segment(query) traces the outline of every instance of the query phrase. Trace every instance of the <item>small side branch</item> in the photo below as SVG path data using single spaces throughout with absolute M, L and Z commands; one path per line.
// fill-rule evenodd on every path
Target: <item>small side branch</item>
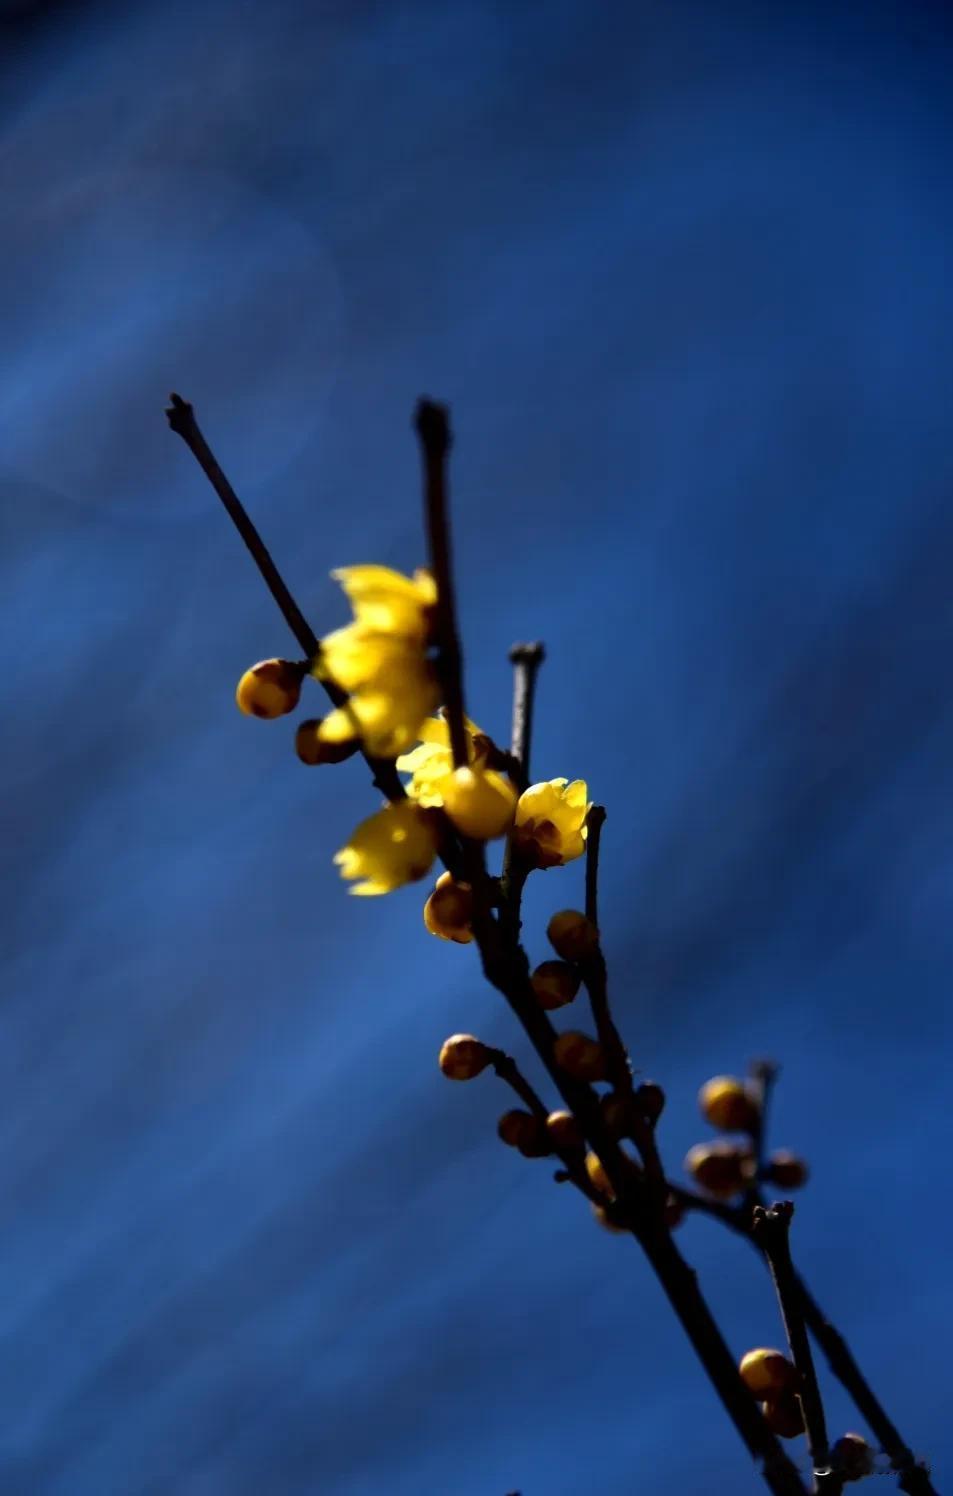
M 511 754 L 518 788 L 521 792 L 529 786 L 530 756 L 536 676 L 545 656 L 544 645 L 540 642 L 514 644 L 508 654 L 514 669 L 514 682 L 511 745 Z
M 844 1486 L 841 1476 L 832 1469 L 824 1411 L 803 1313 L 803 1306 L 790 1252 L 789 1230 L 794 1208 L 792 1202 L 779 1202 L 769 1208 L 756 1206 L 752 1216 L 752 1232 L 755 1240 L 762 1248 L 769 1264 L 792 1357 L 800 1377 L 799 1396 L 802 1406 L 817 1490 L 825 1496 L 838 1496 Z
M 308 624 L 281 575 L 262 539 L 210 449 L 199 427 L 191 404 L 173 392 L 166 414 L 171 429 L 182 438 L 193 454 L 215 490 L 254 560 L 265 582 L 304 653 L 312 661 L 319 653 L 320 643 Z M 342 692 L 337 705 L 343 704 L 347 696 Z
M 415 426 L 420 440 L 423 460 L 425 517 L 433 572 L 437 587 L 436 622 L 435 630 L 440 678 L 453 758 L 456 767 L 466 767 L 469 762 L 463 686 L 463 659 L 456 618 L 447 493 L 446 462 L 451 442 L 447 408 L 423 397 L 416 407 Z
M 310 662 L 320 654 L 320 642 L 308 624 L 253 523 L 216 459 L 198 425 L 192 405 L 173 392 L 166 414 L 171 429 L 183 439 L 206 475 L 245 544 L 291 630 Z M 405 799 L 405 792 L 393 762 L 375 758 L 362 749 L 362 755 L 371 770 L 374 783 L 388 800 L 395 802 Z M 331 681 L 321 681 L 326 693 L 335 707 L 347 706 L 348 695 Z M 454 850 L 448 843 L 448 854 L 453 860 Z
M 585 913 L 598 930 L 598 879 L 600 846 L 602 829 L 607 815 L 605 807 L 593 804 L 590 809 L 587 819 L 586 866 L 585 879 Z

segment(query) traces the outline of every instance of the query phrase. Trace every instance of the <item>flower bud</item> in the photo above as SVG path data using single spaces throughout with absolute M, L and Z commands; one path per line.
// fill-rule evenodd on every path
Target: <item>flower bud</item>
M 298 704 L 304 667 L 283 659 L 274 658 L 259 662 L 244 673 L 236 688 L 236 703 L 243 713 L 265 719 L 274 719 L 292 711 Z
M 509 1146 L 516 1148 L 533 1139 L 536 1133 L 537 1119 L 529 1112 L 518 1109 L 513 1109 L 504 1113 L 500 1118 L 497 1125 L 497 1132 L 500 1139 Z
M 350 740 L 332 743 L 322 740 L 318 735 L 322 719 L 308 719 L 298 726 L 295 736 L 295 750 L 298 757 L 305 765 L 313 766 L 340 763 L 352 756 L 359 749 L 359 740 L 356 736 Z
M 684 1161 L 685 1169 L 703 1190 L 714 1196 L 727 1199 L 744 1191 L 754 1179 L 754 1158 L 750 1148 L 726 1142 L 715 1142 L 710 1144 L 697 1144 L 690 1150 Z
M 658 1120 L 665 1106 L 665 1093 L 657 1083 L 650 1081 L 645 1081 L 638 1085 L 633 1094 L 634 1104 L 640 1115 L 653 1127 Z
M 594 1039 L 578 1031 L 569 1031 L 557 1036 L 554 1046 L 554 1058 L 559 1065 L 577 1080 L 589 1082 L 606 1079 L 606 1061 L 601 1045 Z
M 635 1108 L 633 1093 L 611 1091 L 600 1098 L 600 1108 L 605 1126 L 610 1135 L 616 1139 L 631 1136 Z
M 547 1010 L 554 1010 L 571 1003 L 577 994 L 581 980 L 575 968 L 564 961 L 550 960 L 542 962 L 533 972 L 530 979 L 533 990 L 541 1007 Z
M 590 1151 L 585 1156 L 585 1168 L 590 1181 L 595 1188 L 609 1199 L 615 1199 L 615 1192 L 603 1165 L 601 1161 L 595 1153 Z
M 716 1076 L 708 1081 L 700 1090 L 698 1100 L 702 1114 L 711 1125 L 723 1131 L 752 1131 L 758 1124 L 758 1108 L 742 1081 L 728 1076 Z
M 775 1400 L 765 1401 L 762 1410 L 766 1422 L 774 1433 L 783 1438 L 794 1438 L 804 1433 L 804 1424 L 802 1408 L 799 1399 L 794 1394 L 784 1394 Z
M 445 1041 L 441 1049 L 439 1059 L 440 1069 L 446 1077 L 456 1080 L 468 1080 L 477 1076 L 492 1062 L 492 1051 L 478 1039 L 471 1035 L 458 1034 L 452 1036 Z
M 461 835 L 477 840 L 484 841 L 504 836 L 513 821 L 518 795 L 510 781 L 494 770 L 460 767 L 449 775 L 441 790 L 445 812 Z
M 549 1114 L 546 1124 L 547 1133 L 552 1144 L 559 1152 L 569 1153 L 579 1150 L 583 1145 L 583 1139 L 576 1120 L 570 1112 L 565 1110 L 556 1110 Z
M 796 1189 L 803 1186 L 807 1180 L 809 1171 L 806 1162 L 794 1153 L 787 1150 L 778 1150 L 770 1155 L 766 1170 L 766 1178 L 784 1190 Z
M 426 901 L 423 910 L 423 920 L 428 931 L 437 937 L 459 943 L 469 943 L 473 938 L 471 922 L 472 916 L 472 890 L 469 884 L 455 881 L 449 872 L 445 872 L 438 879 L 434 890 Z
M 614 1234 L 627 1234 L 628 1229 L 620 1224 L 611 1217 L 605 1206 L 591 1201 L 593 1214 L 598 1223 L 607 1231 Z
M 857 1481 L 873 1473 L 875 1468 L 875 1458 L 874 1451 L 863 1436 L 856 1433 L 848 1432 L 836 1440 L 831 1448 L 831 1462 L 834 1469 L 839 1472 L 845 1482 Z
M 800 1379 L 796 1368 L 780 1351 L 766 1348 L 756 1348 L 746 1353 L 739 1364 L 739 1373 L 748 1390 L 760 1401 L 777 1399 L 798 1389 Z
M 578 962 L 592 955 L 598 947 L 599 935 L 595 925 L 581 911 L 565 910 L 557 913 L 549 921 L 547 932 L 550 942 L 558 955 L 567 961 Z

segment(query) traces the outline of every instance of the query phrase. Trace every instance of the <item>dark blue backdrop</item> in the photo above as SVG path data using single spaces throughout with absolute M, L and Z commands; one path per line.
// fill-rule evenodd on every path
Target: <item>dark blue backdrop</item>
M 950 1484 L 947 1001 L 953 970 L 951 371 L 950 20 L 943 4 L 489 3 L 132 3 L 2 6 L 0 469 L 5 667 L 2 1007 L 0 1011 L 0 1489 L 12 1496 L 443 1496 L 752 1492 L 761 1489 L 635 1247 L 597 1231 L 579 1200 L 496 1142 L 497 1083 L 449 1087 L 434 1064 L 442 1037 L 461 1027 L 509 1043 L 512 1029 L 467 951 L 425 936 L 417 888 L 378 902 L 348 899 L 330 856 L 375 802 L 359 762 L 323 774 L 293 759 L 290 727 L 240 718 L 233 685 L 249 662 L 290 646 L 282 621 L 161 409 L 170 388 L 187 395 L 319 632 L 346 617 L 329 568 L 372 559 L 409 568 L 423 559 L 411 407 L 422 391 L 452 403 L 458 562 L 473 717 L 505 735 L 510 641 L 542 635 L 550 646 L 538 714 L 538 774 L 584 775 L 606 805 L 604 924 L 617 1010 L 638 1062 L 670 1089 L 660 1137 L 673 1164 L 703 1132 L 693 1098 L 704 1077 L 765 1051 L 784 1061 L 775 1140 L 805 1150 L 815 1175 L 796 1220 L 798 1255 L 912 1443 Z M 696 1222 L 682 1235 L 737 1351 L 780 1335 L 768 1287 L 742 1246 Z M 538 877 L 528 901 L 533 956 L 547 912 L 580 898 L 580 864 Z M 833 1431 L 858 1424 L 832 1389 Z

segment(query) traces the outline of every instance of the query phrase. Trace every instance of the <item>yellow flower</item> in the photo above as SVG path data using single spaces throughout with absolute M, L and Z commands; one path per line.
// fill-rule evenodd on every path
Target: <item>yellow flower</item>
M 336 853 L 334 860 L 346 880 L 361 879 L 350 891 L 358 896 L 384 894 L 405 884 L 424 878 L 436 857 L 436 832 L 431 819 L 424 810 L 410 802 L 404 801 L 388 805 L 358 825 L 346 846 Z
M 442 717 L 430 717 L 421 724 L 418 735 L 421 741 L 408 753 L 402 754 L 396 761 L 397 770 L 413 775 L 406 787 L 409 796 L 423 806 L 443 807 L 446 784 L 454 770 L 448 722 Z M 465 719 L 470 764 L 479 770 L 485 766 L 492 742 L 472 721 Z
M 346 705 L 330 713 L 321 724 L 318 736 L 327 743 L 341 743 L 358 733 L 368 752 L 377 757 L 395 757 L 416 742 L 422 721 L 434 710 L 440 698 L 435 673 L 426 655 L 436 590 L 431 574 L 419 570 L 411 579 L 386 567 L 366 565 L 338 569 L 332 575 L 341 583 L 353 606 L 355 621 L 326 635 L 313 669 L 318 678 L 329 679 L 350 696 Z
M 331 573 L 332 578 L 340 582 L 352 606 L 356 622 L 371 632 L 397 635 L 425 641 L 429 633 L 432 611 L 436 603 L 437 593 L 435 580 L 427 570 L 419 569 L 409 578 L 387 567 L 371 564 L 339 568 Z
M 516 808 L 514 840 L 522 855 L 538 868 L 547 868 L 565 863 L 581 855 L 584 851 L 587 832 L 586 817 L 591 806 L 587 799 L 586 781 L 576 780 L 570 783 L 564 777 L 530 786 L 520 797 Z

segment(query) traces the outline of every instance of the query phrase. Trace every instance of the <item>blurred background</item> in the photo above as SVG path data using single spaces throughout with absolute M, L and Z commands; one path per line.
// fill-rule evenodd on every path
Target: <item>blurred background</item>
M 347 618 L 332 566 L 373 560 L 409 569 L 424 559 L 412 406 L 422 392 L 451 403 L 456 543 L 472 717 L 505 739 L 512 640 L 544 637 L 535 774 L 583 776 L 609 810 L 603 853 L 603 921 L 616 1012 L 638 1067 L 669 1091 L 659 1135 L 671 1169 L 708 1130 L 695 1109 L 699 1083 L 765 1053 L 782 1062 L 772 1142 L 804 1152 L 814 1172 L 795 1219 L 797 1258 L 909 1442 L 950 1485 L 948 1079 L 953 941 L 951 277 L 951 13 L 944 3 L 452 0 L 115 2 L 0 6 L 0 494 L 6 686 L 0 1036 L 0 1487 L 6 1496 L 447 1496 L 755 1492 L 762 1489 L 635 1245 L 599 1231 L 581 1200 L 495 1139 L 501 1083 L 448 1086 L 435 1065 L 442 1038 L 462 1028 L 525 1053 L 471 951 L 426 936 L 420 885 L 379 901 L 349 899 L 330 858 L 377 801 L 360 763 L 306 770 L 292 753 L 294 719 L 263 725 L 236 712 L 233 687 L 248 664 L 294 646 L 208 484 L 162 416 L 169 390 L 185 395 L 319 634 Z M 743 1244 L 696 1220 L 680 1233 L 736 1352 L 782 1337 L 768 1282 Z M 545 918 L 582 897 L 582 864 L 536 876 L 527 899 L 530 955 L 543 959 Z M 862 1426 L 827 1377 L 832 1433 Z

